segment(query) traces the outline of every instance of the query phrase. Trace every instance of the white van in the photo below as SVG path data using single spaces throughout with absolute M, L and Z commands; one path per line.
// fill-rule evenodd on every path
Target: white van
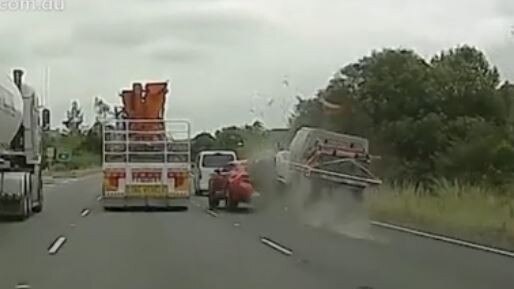
M 226 150 L 214 150 L 210 151 L 203 151 L 198 154 L 195 161 L 194 177 L 195 181 L 195 193 L 200 196 L 203 192 L 208 190 L 209 181 L 211 174 L 213 174 L 215 169 L 223 166 L 232 161 L 234 161 L 238 158 L 234 151 Z

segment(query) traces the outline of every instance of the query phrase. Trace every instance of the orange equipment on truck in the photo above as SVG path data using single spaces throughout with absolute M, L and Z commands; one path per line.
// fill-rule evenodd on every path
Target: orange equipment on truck
M 102 202 L 104 208 L 129 207 L 154 207 L 187 206 L 191 191 L 190 130 L 190 125 L 188 121 L 164 119 L 164 112 L 168 82 L 151 82 L 144 86 L 140 83 L 134 83 L 131 90 L 123 90 L 121 94 L 123 108 L 120 116 L 104 123 L 103 133 L 104 137 L 103 142 L 104 151 L 103 158 L 104 180 Z

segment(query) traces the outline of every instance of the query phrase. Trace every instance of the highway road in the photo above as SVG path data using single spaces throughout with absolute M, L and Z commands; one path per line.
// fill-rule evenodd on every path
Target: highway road
M 257 200 L 256 207 L 245 208 L 230 213 L 223 210 L 211 213 L 206 210 L 206 199 L 194 196 L 189 211 L 143 212 L 105 212 L 99 207 L 97 199 L 100 189 L 100 176 L 94 175 L 74 180 L 64 181 L 46 187 L 46 204 L 44 212 L 24 222 L 0 222 L 0 288 L 42 288 L 47 289 L 70 288 L 110 289 L 175 288 L 296 288 L 360 288 L 459 289 L 512 288 L 514 284 L 514 259 L 380 228 L 371 228 L 370 235 L 365 238 L 359 238 L 343 233 L 304 224 L 291 214 L 281 202 L 271 203 Z M 281 252 L 264 243 L 261 238 L 280 244 L 286 251 Z M 52 245 L 61 236 L 67 239 L 59 249 Z M 48 249 L 56 249 L 56 254 L 50 254 Z

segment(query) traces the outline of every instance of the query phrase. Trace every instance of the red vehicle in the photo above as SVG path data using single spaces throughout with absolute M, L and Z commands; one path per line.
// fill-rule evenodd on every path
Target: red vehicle
M 232 209 L 237 207 L 239 203 L 249 203 L 254 192 L 254 188 L 251 184 L 245 161 L 233 161 L 220 168 L 215 170 L 215 173 L 209 178 L 209 207 L 213 209 L 217 208 L 221 200 L 224 200 L 227 208 Z

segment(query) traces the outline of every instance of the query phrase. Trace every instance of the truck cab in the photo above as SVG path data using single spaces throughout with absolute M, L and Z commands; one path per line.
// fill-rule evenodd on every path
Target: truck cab
M 17 68 L 13 72 L 13 79 L 0 77 L 0 217 L 14 217 L 18 219 L 24 219 L 28 217 L 34 212 L 41 212 L 43 208 L 42 175 L 42 133 L 49 128 L 50 116 L 49 111 L 39 106 L 36 92 L 28 85 L 23 82 L 23 71 Z

